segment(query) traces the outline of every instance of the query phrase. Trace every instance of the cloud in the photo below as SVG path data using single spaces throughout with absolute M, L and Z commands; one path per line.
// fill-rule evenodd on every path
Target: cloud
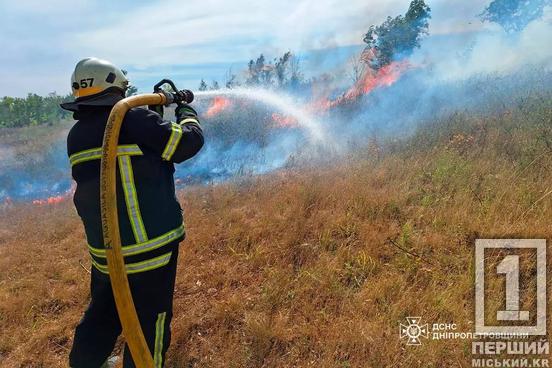
M 300 2 L 290 0 L 253 2 L 240 0 L 230 2 L 194 0 L 187 2 L 185 7 L 181 1 L 168 0 L 156 5 L 145 6 L 129 12 L 115 22 L 99 30 L 88 30 L 75 35 L 73 43 L 83 45 L 83 50 L 109 55 L 121 62 L 143 67 L 164 64 L 244 60 L 271 47 L 280 51 L 308 46 L 317 48 L 325 47 L 329 39 L 340 45 L 360 42 L 363 30 L 370 24 L 382 20 L 389 11 L 397 11 L 401 8 L 399 0 L 374 2 L 354 1 L 344 3 L 336 0 L 308 0 Z
M 0 0 L 0 44 L 4 45 L 0 59 L 0 95 L 20 95 L 30 92 L 46 93 L 55 90 L 66 94 L 69 84 L 67 80 L 75 63 L 83 57 L 96 56 L 110 60 L 124 68 L 150 74 L 160 69 L 185 70 L 186 75 L 198 71 L 197 79 L 220 77 L 221 68 L 214 68 L 212 75 L 199 75 L 205 68 L 197 67 L 203 64 L 214 65 L 242 65 L 263 51 L 272 57 L 289 50 L 298 52 L 357 44 L 361 44 L 363 34 L 371 24 L 379 24 L 388 16 L 403 14 L 408 7 L 410 0 L 303 0 L 257 1 L 235 0 L 231 2 L 219 0 L 165 0 L 153 2 L 125 0 L 111 2 L 97 1 L 52 0 L 47 2 L 34 0 L 16 2 Z M 429 0 L 433 13 L 430 31 L 435 34 L 446 34 L 472 31 L 482 26 L 475 17 L 484 7 L 488 0 Z

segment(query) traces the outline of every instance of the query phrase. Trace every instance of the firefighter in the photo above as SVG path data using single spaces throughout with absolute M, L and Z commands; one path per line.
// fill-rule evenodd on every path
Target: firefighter
M 202 148 L 204 141 L 201 127 L 194 109 L 186 104 L 175 109 L 176 124 L 162 120 L 162 109 L 155 111 L 139 108 L 131 109 L 125 116 L 120 133 L 117 162 L 117 201 L 122 247 L 130 288 L 144 335 L 157 367 L 162 367 L 165 354 L 170 342 L 170 325 L 179 243 L 185 238 L 182 211 L 175 194 L 174 165 L 192 157 Z M 129 83 L 124 73 L 109 62 L 95 58 L 86 58 L 77 63 L 71 79 L 74 102 L 62 104 L 62 108 L 72 111 L 76 122 L 68 134 L 67 147 L 73 178 L 77 184 L 73 202 L 84 225 L 92 265 L 91 274 L 91 301 L 76 329 L 72 349 L 69 356 L 69 366 L 75 368 L 99 368 L 105 364 L 113 349 L 121 329 L 109 278 L 101 225 L 99 189 L 101 148 L 105 126 L 112 106 L 125 97 Z M 123 367 L 135 367 L 128 348 L 124 348 Z

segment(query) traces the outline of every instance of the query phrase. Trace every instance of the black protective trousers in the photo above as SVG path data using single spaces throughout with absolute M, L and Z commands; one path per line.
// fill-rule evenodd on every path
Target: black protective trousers
M 135 274 L 128 275 L 129 283 L 135 306 L 147 344 L 155 362 L 155 367 L 162 367 L 166 351 L 170 343 L 170 324 L 172 317 L 172 308 L 178 253 L 178 241 L 163 248 L 172 250 L 171 258 L 168 264 L 160 268 Z M 72 349 L 69 356 L 69 367 L 74 368 L 99 368 L 109 357 L 122 330 L 115 304 L 109 277 L 92 266 L 91 279 L 91 301 L 82 319 L 76 327 Z M 125 345 L 123 363 L 124 368 L 135 367 L 128 346 Z

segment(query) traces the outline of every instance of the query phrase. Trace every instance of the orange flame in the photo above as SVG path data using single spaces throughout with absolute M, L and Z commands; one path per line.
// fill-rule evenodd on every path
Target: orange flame
M 272 119 L 276 126 L 281 127 L 296 127 L 298 124 L 297 119 L 291 116 L 285 116 L 277 113 L 273 113 L 272 115 Z
M 73 182 L 70 189 L 60 195 L 52 196 L 42 199 L 37 199 L 32 201 L 33 206 L 34 205 L 49 205 L 61 203 L 68 199 L 75 193 L 76 188 L 76 184 L 77 183 Z
M 351 102 L 357 99 L 361 96 L 371 93 L 375 89 L 384 86 L 388 87 L 397 81 L 403 72 L 410 68 L 408 61 L 395 61 L 375 71 L 372 69 L 367 69 L 358 81 L 342 95 L 335 100 L 331 100 L 327 98 L 321 98 L 311 104 L 311 108 L 316 111 L 324 111 L 347 102 Z
M 60 195 L 58 196 L 52 196 L 45 199 L 40 199 L 34 200 L 33 199 L 32 204 L 37 205 L 46 205 L 57 204 L 62 202 L 66 200 L 68 197 L 67 195 Z
M 362 94 L 366 94 L 371 92 L 374 89 L 381 86 L 389 86 L 396 82 L 402 73 L 410 67 L 410 64 L 406 61 L 396 61 L 398 62 L 393 62 L 381 68 L 374 73 L 370 68 L 368 72 L 364 74 L 360 81 L 353 86 L 346 94 L 347 98 L 355 98 Z
M 229 107 L 231 103 L 229 99 L 220 96 L 216 96 L 205 114 L 208 117 L 212 117 L 218 114 Z

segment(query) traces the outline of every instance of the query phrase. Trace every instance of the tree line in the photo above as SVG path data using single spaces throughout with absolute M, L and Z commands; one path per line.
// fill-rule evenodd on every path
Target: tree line
M 70 113 L 60 108 L 59 104 L 70 100 L 72 96 L 62 96 L 52 93 L 45 97 L 30 93 L 25 98 L 13 97 L 4 97 L 0 99 L 0 127 L 8 127 L 8 128 L 32 125 L 50 124 L 58 122 L 63 119 L 68 117 Z
M 229 89 L 242 86 L 254 86 L 267 87 L 274 86 L 282 88 L 297 88 L 304 80 L 303 75 L 300 69 L 300 59 L 290 51 L 286 51 L 283 55 L 272 60 L 267 60 L 264 54 L 260 54 L 256 59 L 252 59 L 248 62 L 246 71 L 245 79 L 241 80 L 238 77 L 230 68 L 226 75 L 226 79 L 223 84 L 224 87 Z M 215 90 L 222 88 L 217 80 L 213 80 L 210 85 L 202 78 L 198 87 L 198 91 Z

